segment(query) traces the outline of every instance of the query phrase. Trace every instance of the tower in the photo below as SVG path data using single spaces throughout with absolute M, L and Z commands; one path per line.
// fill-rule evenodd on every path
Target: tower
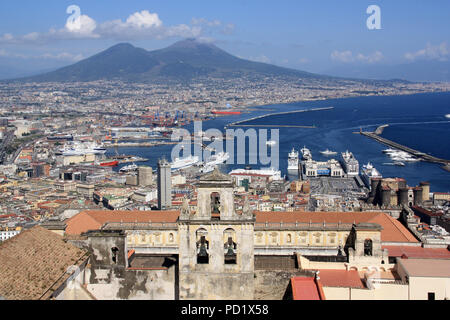
M 145 166 L 140 166 L 138 170 L 138 180 L 139 186 L 144 187 L 146 187 L 152 185 L 153 179 L 153 172 L 151 167 Z
M 197 208 L 196 212 L 182 211 L 179 220 L 180 245 L 179 250 L 179 285 L 180 299 L 193 299 L 232 300 L 239 299 L 252 300 L 254 295 L 254 228 L 255 218 L 248 205 L 244 209 L 242 214 L 237 214 L 234 209 L 233 182 L 231 177 L 222 173 L 216 168 L 213 172 L 201 178 L 197 184 L 198 192 Z
M 165 159 L 158 161 L 158 182 L 157 186 L 158 190 L 158 210 L 165 210 L 171 207 L 171 199 L 172 201 L 171 192 L 171 167 L 169 162 Z

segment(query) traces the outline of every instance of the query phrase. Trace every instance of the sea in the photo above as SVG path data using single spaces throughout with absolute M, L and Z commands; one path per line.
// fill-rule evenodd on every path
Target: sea
M 370 161 L 384 177 L 401 177 L 406 179 L 409 186 L 415 186 L 424 181 L 430 182 L 432 192 L 450 192 L 450 172 L 443 170 L 439 164 L 423 162 L 408 163 L 403 167 L 387 165 L 393 161 L 381 151 L 389 147 L 354 132 L 365 131 L 374 131 L 378 126 L 389 124 L 381 136 L 425 153 L 441 158 L 450 159 L 450 92 L 392 96 L 373 96 L 313 101 L 252 107 L 250 112 L 216 118 L 202 123 L 202 131 L 212 128 L 219 129 L 225 134 L 225 127 L 231 123 L 273 113 L 319 108 L 331 108 L 326 110 L 276 115 L 245 122 L 245 125 L 271 125 L 314 126 L 314 128 L 279 127 L 279 143 L 271 148 L 279 153 L 279 170 L 289 179 L 296 179 L 287 170 L 288 153 L 294 148 L 298 151 L 305 146 L 310 149 L 314 160 L 325 161 L 331 158 L 338 158 L 341 152 L 351 151 L 360 163 L 360 167 Z M 174 144 L 154 147 L 121 147 L 116 151 L 121 154 L 137 155 L 149 159 L 147 163 L 139 163 L 139 165 L 147 165 L 156 169 L 158 160 L 164 157 L 170 160 Z M 233 163 L 221 166 L 222 172 L 228 172 L 234 169 L 249 166 L 254 169 L 270 167 L 266 165 L 249 163 L 251 158 L 247 155 L 245 164 L 237 164 L 237 158 Z M 319 152 L 328 149 L 339 153 L 335 156 L 325 157 Z M 255 127 L 257 133 L 262 129 L 267 129 L 269 138 L 272 128 Z M 184 128 L 193 133 L 193 122 Z M 115 154 L 115 150 L 109 150 L 107 154 Z M 242 127 L 245 132 L 252 127 Z M 246 151 L 250 150 L 247 141 Z M 226 152 L 226 141 L 223 148 Z

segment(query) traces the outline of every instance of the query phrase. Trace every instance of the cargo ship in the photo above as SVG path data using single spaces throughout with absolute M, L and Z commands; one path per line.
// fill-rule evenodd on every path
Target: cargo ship
M 115 167 L 119 165 L 119 161 L 115 160 L 103 160 L 105 161 L 100 161 L 99 164 L 100 166 L 107 167 Z
M 243 114 L 239 111 L 224 111 L 218 110 L 214 110 L 213 109 L 212 114 L 217 115 L 238 115 Z

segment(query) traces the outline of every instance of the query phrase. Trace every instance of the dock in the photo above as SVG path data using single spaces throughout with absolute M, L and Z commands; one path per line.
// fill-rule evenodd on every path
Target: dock
M 333 107 L 325 107 L 321 108 L 316 108 L 299 110 L 283 112 L 273 113 L 255 117 L 249 119 L 237 121 L 229 124 L 224 128 L 231 127 L 275 127 L 280 128 L 284 127 L 295 128 L 316 128 L 316 126 L 312 125 L 301 126 L 293 125 L 257 125 L 259 124 L 251 125 L 246 125 L 242 123 L 244 123 L 255 120 L 262 119 L 268 117 L 281 115 L 288 114 L 302 113 L 307 112 L 320 111 L 331 110 L 335 108 Z
M 438 158 L 419 151 L 390 140 L 379 136 L 378 132 L 382 131 L 388 125 L 384 125 L 377 128 L 376 132 L 365 132 L 361 130 L 359 133 L 364 136 L 368 137 L 378 142 L 393 148 L 406 152 L 419 159 L 426 162 L 442 164 L 443 166 L 442 168 L 447 171 L 450 171 L 450 160 Z

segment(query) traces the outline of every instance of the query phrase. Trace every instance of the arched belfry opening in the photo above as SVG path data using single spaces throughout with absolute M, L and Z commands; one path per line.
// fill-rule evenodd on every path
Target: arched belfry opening
M 373 243 L 371 239 L 366 239 L 364 242 L 364 255 L 367 256 L 372 256 L 373 254 Z
M 211 201 L 211 213 L 214 214 L 220 214 L 220 193 L 216 192 L 212 192 L 210 197 Z
M 224 231 L 224 239 L 226 239 L 226 241 L 224 244 L 224 263 L 227 264 L 237 264 L 237 250 L 236 235 L 234 230 L 230 228 Z
M 206 230 L 204 229 L 199 229 L 196 234 L 197 238 L 196 246 L 197 248 L 197 264 L 209 264 L 209 242 L 207 239 L 208 234 Z

